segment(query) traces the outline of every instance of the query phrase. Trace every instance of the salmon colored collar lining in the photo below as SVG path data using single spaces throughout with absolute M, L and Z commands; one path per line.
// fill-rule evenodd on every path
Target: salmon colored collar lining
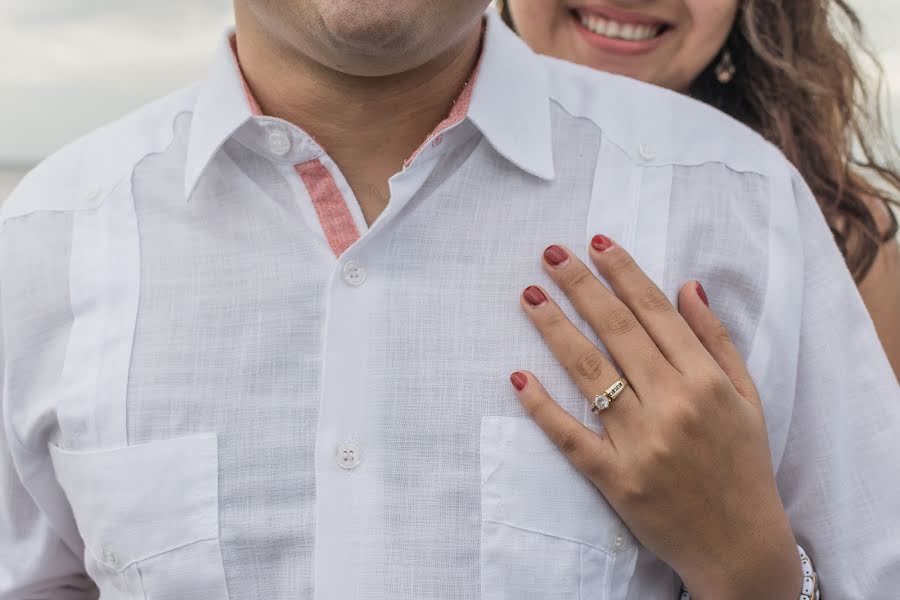
M 481 34 L 482 40 L 479 45 L 479 55 L 475 65 L 446 117 L 441 121 L 437 125 L 414 152 L 404 162 L 404 167 L 408 167 L 415 158 L 427 145 L 430 141 L 438 137 L 448 129 L 460 123 L 467 115 L 471 101 L 472 93 L 479 69 L 483 52 L 483 43 L 485 31 L 485 25 L 483 21 Z M 265 116 L 258 101 L 252 91 L 242 72 L 238 56 L 236 35 L 232 34 L 230 38 L 230 45 L 246 101 L 253 116 Z
M 488 9 L 483 20 L 485 30 L 477 66 L 447 116 L 424 141 L 440 142 L 440 133 L 464 118 L 474 126 L 500 155 L 527 173 L 545 180 L 552 180 L 555 176 L 550 87 L 561 83 L 549 81 L 544 57 L 538 56 L 504 24 L 494 9 Z M 184 176 L 184 198 L 188 201 L 211 160 L 226 141 L 249 119 L 253 117 L 250 99 L 253 94 L 248 95 L 231 45 L 233 29 L 226 33 L 206 76 L 197 87 L 197 95 L 192 112 Z

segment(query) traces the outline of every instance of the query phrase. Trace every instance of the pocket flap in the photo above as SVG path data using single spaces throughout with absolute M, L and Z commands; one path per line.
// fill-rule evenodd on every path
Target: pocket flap
M 95 559 L 119 571 L 132 563 L 197 541 L 218 538 L 218 450 L 216 434 L 200 434 L 114 449 L 91 451 L 75 451 L 65 450 L 51 444 L 50 451 L 55 473 L 70 502 L 81 535 Z
M 628 534 L 625 526 L 596 487 L 574 467 L 531 419 L 507 417 L 483 417 L 481 432 L 482 515 L 485 519 L 556 537 L 586 544 L 614 554 L 616 539 Z

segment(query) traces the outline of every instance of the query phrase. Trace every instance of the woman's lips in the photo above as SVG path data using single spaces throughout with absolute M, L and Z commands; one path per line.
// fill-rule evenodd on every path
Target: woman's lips
M 652 17 L 610 9 L 579 7 L 571 11 L 577 30 L 591 45 L 606 51 L 619 54 L 639 54 L 647 52 L 657 47 L 671 27 L 667 22 Z

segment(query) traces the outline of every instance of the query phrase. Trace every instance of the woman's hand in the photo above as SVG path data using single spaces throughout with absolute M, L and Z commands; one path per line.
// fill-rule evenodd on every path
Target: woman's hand
M 691 281 L 680 290 L 678 312 L 624 250 L 603 236 L 594 236 L 589 255 L 615 293 L 611 292 L 575 255 L 560 246 L 550 246 L 543 255 L 544 268 L 594 330 L 630 384 L 600 415 L 605 429 L 598 436 L 557 404 L 531 372 L 516 372 L 511 378 L 524 408 L 567 457 L 599 489 L 640 542 L 673 568 L 696 599 L 764 598 L 793 600 L 799 597 L 803 578 L 792 531 L 776 488 L 762 408 L 755 386 L 723 325 L 708 308 L 701 285 Z M 546 291 L 531 285 L 520 298 L 523 308 L 588 400 L 592 401 L 621 376 L 602 352 L 572 324 Z

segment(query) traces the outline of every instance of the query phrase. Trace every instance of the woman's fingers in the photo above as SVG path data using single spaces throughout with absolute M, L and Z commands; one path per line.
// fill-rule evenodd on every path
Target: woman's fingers
M 665 295 L 635 262 L 628 252 L 603 235 L 596 235 L 591 241 L 589 253 L 592 260 L 618 297 L 633 313 L 670 364 L 682 373 L 690 372 L 692 367 L 698 366 L 698 358 L 704 357 L 701 346 L 688 325 Z
M 672 369 L 654 342 L 629 308 L 614 294 L 569 250 L 561 246 L 554 245 L 546 249 L 543 256 L 543 263 L 548 274 L 572 302 L 577 311 L 598 335 L 607 349 L 640 395 L 642 385 L 651 383 Z
M 597 394 L 601 394 L 620 377 L 615 367 L 592 341 L 585 337 L 543 289 L 537 286 L 529 286 L 522 294 L 521 303 L 525 311 L 545 340 L 550 349 L 572 378 L 587 400 L 591 403 Z M 604 423 L 612 437 L 616 437 L 616 431 L 627 414 L 637 410 L 637 399 L 630 390 L 626 389 L 604 413 Z
M 526 371 L 517 371 L 511 375 L 510 379 L 526 412 L 541 428 L 552 442 L 563 452 L 576 468 L 586 476 L 602 491 L 609 482 L 609 475 L 616 454 L 614 446 L 609 437 L 602 433 L 598 435 L 586 427 L 557 403 L 548 393 L 534 375 Z
M 742 357 L 733 342 L 725 326 L 708 306 L 708 298 L 700 283 L 692 281 L 682 286 L 678 298 L 679 310 L 690 328 L 732 383 L 734 387 L 742 397 L 758 403 L 758 395 L 754 384 Z

